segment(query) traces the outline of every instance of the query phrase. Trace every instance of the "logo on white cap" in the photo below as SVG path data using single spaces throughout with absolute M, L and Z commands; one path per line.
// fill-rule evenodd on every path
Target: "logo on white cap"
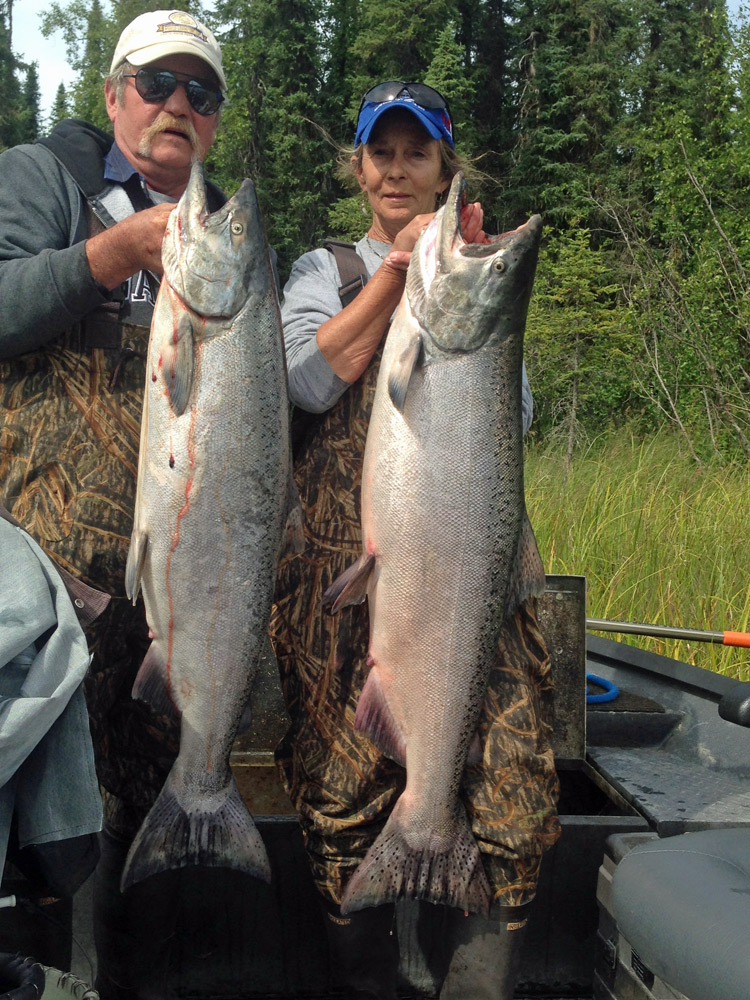
M 169 21 L 157 25 L 157 31 L 166 34 L 176 32 L 189 34 L 203 42 L 207 41 L 207 35 L 200 28 L 195 20 L 187 13 L 180 11 L 174 11 L 169 16 Z

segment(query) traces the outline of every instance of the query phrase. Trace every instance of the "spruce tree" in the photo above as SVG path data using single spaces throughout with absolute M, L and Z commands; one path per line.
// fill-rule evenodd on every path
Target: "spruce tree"
M 331 184 L 335 151 L 325 139 L 317 125 L 319 110 L 319 40 L 320 8 L 317 0 L 256 0 L 249 6 L 242 1 L 229 0 L 218 7 L 218 17 L 230 28 L 221 40 L 230 98 L 209 162 L 215 167 L 215 178 L 230 194 L 246 175 L 255 180 L 270 242 L 277 252 L 282 277 L 300 253 L 318 244 L 326 231 L 325 200 Z
M 509 224 L 532 211 L 542 211 L 547 222 L 561 227 L 573 219 L 593 221 L 591 191 L 607 174 L 606 138 L 622 111 L 621 73 L 623 35 L 629 26 L 622 6 L 599 0 L 584 3 L 544 0 L 536 5 L 525 4 L 519 18 L 519 47 L 516 51 L 519 76 L 515 90 L 516 127 L 510 157 L 508 209 L 514 214 L 507 218 Z
M 68 106 L 68 99 L 65 85 L 61 82 L 58 87 L 49 120 L 49 126 L 50 130 L 55 127 L 58 123 L 70 117 Z
M 11 48 L 5 10 L 0 9 L 0 92 L 3 96 L 0 106 L 0 149 L 13 146 L 23 141 L 23 123 L 21 90 L 16 74 L 17 62 Z
M 41 112 L 40 103 L 41 99 L 37 63 L 33 62 L 27 67 L 22 96 L 22 119 L 20 133 L 22 142 L 33 142 L 39 137 L 41 122 Z

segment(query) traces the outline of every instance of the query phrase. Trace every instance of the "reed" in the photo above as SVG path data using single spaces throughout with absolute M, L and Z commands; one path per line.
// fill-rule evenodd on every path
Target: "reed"
M 714 630 L 750 631 L 750 573 L 748 569 L 748 539 L 750 535 L 750 465 L 696 464 L 666 432 L 641 442 L 621 431 L 597 438 L 566 463 L 564 449 L 550 443 L 543 447 L 529 446 L 526 458 L 526 500 L 547 573 L 587 577 L 587 617 Z M 742 680 L 750 679 L 750 650 L 711 644 L 609 634 L 614 638 Z

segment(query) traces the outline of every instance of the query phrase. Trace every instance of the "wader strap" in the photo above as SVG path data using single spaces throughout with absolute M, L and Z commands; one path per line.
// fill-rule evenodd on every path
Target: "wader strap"
M 119 320 L 119 314 L 124 295 L 122 286 L 110 293 L 111 298 L 86 315 L 81 322 L 83 333 L 83 345 L 85 349 L 102 348 L 108 350 L 120 350 L 122 335 Z M 86 218 L 89 238 L 104 232 L 107 227 L 88 200 L 84 200 L 84 210 Z
M 322 246 L 333 254 L 337 264 L 341 284 L 338 290 L 342 308 L 348 305 L 360 292 L 368 280 L 368 275 L 363 261 L 355 249 L 354 244 L 331 239 L 327 239 Z
M 86 584 L 58 565 L 55 560 L 51 559 L 66 589 L 71 600 L 80 624 L 84 629 L 89 625 L 103 612 L 110 602 L 111 596 Z M 26 531 L 23 527 L 7 510 L 4 506 L 0 505 L 0 517 L 20 529 Z
M 109 293 L 109 300 L 101 304 L 85 316 L 81 323 L 83 334 L 83 345 L 85 349 L 99 348 L 110 351 L 119 351 L 122 347 L 122 329 L 120 321 L 120 312 L 127 290 L 127 281 Z M 138 211 L 151 205 L 143 190 L 137 175 L 133 175 L 123 186 L 134 209 Z M 108 227 L 96 207 L 89 199 L 84 199 L 84 209 L 89 237 L 95 236 L 105 231 Z M 145 271 L 155 301 L 158 290 L 158 281 L 150 271 Z

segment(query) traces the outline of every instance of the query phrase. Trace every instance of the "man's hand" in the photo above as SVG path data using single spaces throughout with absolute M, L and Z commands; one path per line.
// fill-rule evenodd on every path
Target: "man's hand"
M 176 206 L 167 202 L 140 211 L 86 241 L 86 254 L 92 277 L 110 291 L 141 270 L 147 269 L 157 274 L 162 274 L 161 252 L 163 239 L 168 218 Z

